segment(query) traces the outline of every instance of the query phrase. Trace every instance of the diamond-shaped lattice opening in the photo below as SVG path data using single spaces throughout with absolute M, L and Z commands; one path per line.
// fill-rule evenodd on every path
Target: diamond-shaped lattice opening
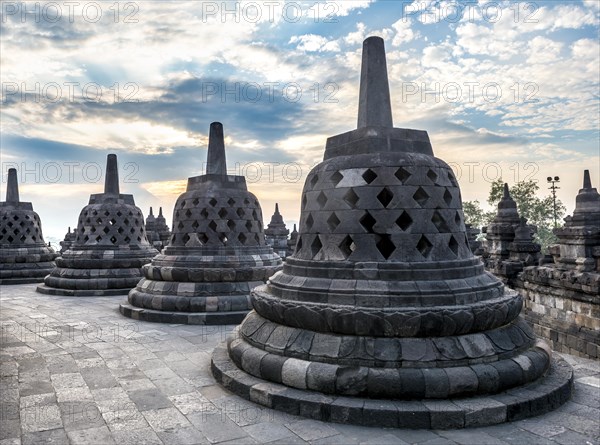
M 327 198 L 325 194 L 321 191 L 317 198 L 317 203 L 318 203 L 320 208 L 322 209 L 325 205 L 327 202 Z
M 109 216 L 110 214 L 110 213 L 108 210 L 104 212 L 105 217 L 106 216 Z
M 251 220 L 248 220 L 245 225 L 247 230 L 250 232 L 251 230 L 252 232 L 252 229 L 253 225 Z
M 108 222 L 112 225 L 116 224 L 117 221 L 113 218 L 110 218 L 112 219 Z
M 112 244 L 116 244 L 118 240 L 117 239 L 115 236 L 112 236 L 110 239 L 110 240 Z
M 126 217 L 123 222 L 124 222 L 125 225 L 129 225 L 129 221 Z
M 425 205 L 429 199 L 429 195 L 420 187 L 419 187 L 413 196 L 413 198 L 421 207 Z
M 392 192 L 386 187 L 377 195 L 377 198 L 382 205 L 387 208 L 394 196 Z
M 96 223 L 100 225 L 102 224 L 102 220 L 101 218 L 97 218 L 96 221 Z
M 175 213 L 175 218 L 179 218 L 180 214 L 179 210 L 176 210 Z
M 182 238 L 182 242 L 185 244 L 190 240 L 190 236 L 188 234 L 184 234 Z
M 3 233 L 1 234 L 6 234 L 7 232 L 6 228 L 3 228 L 1 232 Z
M 194 198 L 192 202 L 193 205 L 196 206 L 199 204 L 199 200 L 196 198 Z
M 257 244 L 260 245 L 261 245 L 261 239 L 258 233 L 255 233 L 254 237 Z M 264 240 L 264 235 L 263 237 L 263 242 Z
M 254 220 L 258 220 L 259 219 L 258 216 L 257 211 L 255 210 L 252 211 L 252 216 Z
M 8 222 L 7 225 L 12 228 L 14 224 L 12 222 Z
M 22 221 L 18 224 L 22 227 L 25 225 L 24 221 Z
M 14 215 L 13 218 L 13 220 L 17 221 L 19 218 L 17 215 Z
M 122 227 L 119 227 L 117 230 L 119 234 L 122 234 L 124 231 Z
M 204 218 L 208 218 L 209 214 L 209 213 L 206 208 L 203 208 L 201 212 L 200 211 L 200 215 Z
M 232 220 L 228 220 L 227 227 L 228 225 L 229 229 L 233 231 L 235 227 L 235 222 Z
M 303 195 L 302 200 L 302 208 L 304 209 L 306 207 L 307 201 L 307 196 L 305 195 Z
M 89 241 L 90 237 L 89 239 L 89 236 L 86 235 L 84 238 L 84 243 Z
M 316 256 L 321 249 L 322 248 L 322 244 L 320 240 L 320 237 L 317 235 L 311 245 L 311 253 L 313 258 Z
M 343 175 L 338 171 L 336 171 L 330 178 L 334 186 L 338 186 L 336 185 L 343 179 Z
M 443 198 L 446 204 L 446 205 L 450 206 L 450 203 L 451 205 L 453 199 L 451 194 L 447 188 L 444 193 Z
M 456 255 L 458 255 L 458 250 L 459 246 L 458 243 L 454 237 L 455 236 L 451 236 L 448 245 L 451 251 Z
M 186 202 L 184 199 L 182 202 L 181 200 L 180 207 L 180 208 L 184 208 L 186 204 Z M 129 215 L 132 215 L 132 212 L 129 212 Z
M 209 238 L 205 233 L 202 233 L 198 235 L 198 238 L 202 244 L 206 244 L 208 242 Z
M 306 220 L 306 230 L 309 231 L 312 227 L 314 223 L 314 220 L 310 212 Z
M 339 244 L 339 248 L 342 253 L 345 257 L 347 259 L 354 251 L 356 247 L 354 242 L 352 238 L 348 235 L 342 240 L 343 241 Z
M 189 218 L 192 216 L 192 213 L 190 209 L 187 209 L 185 213 L 185 215 L 188 219 Z
M 244 214 L 245 214 L 244 210 L 242 208 L 238 208 L 236 211 L 237 214 L 239 218 L 243 218 Z
M 124 239 L 125 243 L 129 243 L 131 240 L 132 239 L 128 236 L 127 235 Z
M 330 231 L 332 231 L 332 232 L 337 228 L 341 221 L 339 219 L 335 213 L 332 213 L 327 220 L 327 223 L 329 227 Z
M 104 227 L 103 230 L 104 233 L 107 234 L 111 231 L 110 230 L 108 227 Z
M 244 204 L 247 205 L 249 205 L 250 202 L 248 198 L 245 198 L 244 200 Z
M 132 227 L 130 230 L 130 233 L 133 233 L 131 234 L 135 233 L 135 228 Z
M 218 202 L 215 198 L 211 198 L 209 202 L 209 203 L 212 207 L 216 206 L 217 202 Z
M 351 208 L 355 208 L 356 205 L 359 200 L 359 196 L 355 193 L 353 189 L 351 188 L 344 196 L 344 200 Z
M 225 218 L 227 215 L 228 214 L 227 209 L 223 208 L 222 207 L 218 213 L 218 214 L 220 218 Z
M 302 246 L 302 237 L 300 236 L 297 241 L 296 246 L 296 247 L 295 251 L 297 252 L 301 250 Z
M 198 221 L 194 221 L 191 226 L 195 231 L 197 229 L 199 225 Z
M 428 258 L 432 250 L 433 246 L 431 242 L 423 235 L 418 242 L 416 247 L 423 257 Z
M 430 169 L 429 169 L 427 173 L 427 177 L 433 182 L 435 183 L 437 181 L 438 177 L 437 173 Z
M 454 217 L 455 223 L 456 225 L 460 225 L 461 223 L 461 217 L 458 211 L 457 211 L 455 215 L 455 219 Z
M 180 221 L 178 224 L 178 229 L 183 229 L 184 225 L 183 222 Z M 131 234 L 132 233 L 134 232 L 132 228 Z
M 390 235 L 384 234 L 386 235 L 380 235 L 379 240 L 376 244 L 377 248 L 384 258 L 387 259 L 392 255 L 396 248 L 395 245 L 391 239 Z
M 235 200 L 233 198 L 229 198 L 229 200 L 227 202 L 229 206 L 233 206 L 235 204 Z
M 211 230 L 216 231 L 217 225 L 215 221 L 214 220 L 212 221 L 208 224 L 208 226 Z
M 458 186 L 458 184 L 454 176 L 451 172 L 448 172 L 448 178 L 452 185 L 456 187 Z
M 373 233 L 373 228 L 376 222 L 376 221 L 371 214 L 367 211 L 359 221 L 362 226 L 370 233 Z
M 238 240 L 241 242 L 239 243 L 245 244 L 245 243 L 247 239 L 246 235 L 243 232 L 238 235 Z
M 396 221 L 396 223 L 401 229 L 401 230 L 405 231 L 412 225 L 413 221 L 409 214 L 405 211 L 403 211 Z
M 226 234 L 222 233 L 219 233 L 218 237 L 221 242 L 225 245 L 227 244 L 228 240 Z
M 367 184 L 371 184 L 377 177 L 377 175 L 373 170 L 369 169 L 368 169 L 362 174 L 362 178 L 364 179 Z
M 20 231 L 18 228 L 13 231 L 15 235 L 17 235 L 21 232 Z
M 120 217 L 121 215 L 122 217 L 122 213 L 119 209 L 119 211 L 117 211 L 116 215 Z
M 96 242 L 100 242 L 102 239 L 103 238 L 99 235 L 95 238 Z
M 94 216 L 95 216 L 99 213 L 95 210 L 94 210 L 90 213 Z
M 447 233 L 451 231 L 447 223 L 441 214 L 436 210 L 433 214 L 431 220 L 432 222 L 436 227 L 439 233 Z
M 317 174 L 314 174 L 310 181 L 311 187 L 313 187 L 314 188 L 316 184 L 317 183 L 319 178 Z
M 411 173 L 405 169 L 401 167 L 395 172 L 395 175 L 400 182 L 404 184 L 408 179 L 411 175 Z

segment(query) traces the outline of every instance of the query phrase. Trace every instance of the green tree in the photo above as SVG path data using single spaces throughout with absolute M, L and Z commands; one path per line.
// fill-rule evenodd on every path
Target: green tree
M 494 212 L 485 212 L 482 208 L 480 203 L 477 199 L 473 201 L 467 201 L 463 202 L 463 211 L 465 218 L 465 223 L 480 229 L 480 228 L 489 224 L 494 215 Z
M 536 242 L 540 243 L 545 252 L 548 246 L 556 242 L 556 238 L 552 231 L 554 224 L 554 219 L 553 200 L 551 196 L 540 198 L 535 193 L 540 189 L 536 182 L 530 180 L 528 181 L 519 181 L 510 188 L 510 195 L 516 203 L 519 215 L 526 218 L 529 224 L 535 225 L 538 229 L 535 238 Z M 501 178 L 492 183 L 488 199 L 488 203 L 495 208 L 503 195 L 503 182 Z M 561 221 L 566 209 L 563 203 L 557 199 L 556 204 L 557 221 Z

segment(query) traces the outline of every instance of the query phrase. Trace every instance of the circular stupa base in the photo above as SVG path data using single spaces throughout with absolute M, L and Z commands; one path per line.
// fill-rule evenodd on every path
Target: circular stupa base
M 153 322 L 179 324 L 202 325 L 218 325 L 239 324 L 246 316 L 250 310 L 240 311 L 206 312 L 187 312 L 163 311 L 141 308 L 125 303 L 120 305 L 119 309 L 121 314 L 125 316 L 136 320 Z
M 127 295 L 131 288 L 117 289 L 101 289 L 83 290 L 65 289 L 50 287 L 44 284 L 39 284 L 36 289 L 37 292 L 48 295 L 61 296 L 84 297 L 114 296 L 121 295 Z
M 31 284 L 40 283 L 44 281 L 44 276 L 39 277 L 17 278 L 8 278 L 0 279 L 0 285 L 10 285 L 27 284 Z
M 449 429 L 486 426 L 536 416 L 553 410 L 569 400 L 573 385 L 573 369 L 561 358 L 553 358 L 550 368 L 544 376 L 532 383 L 496 394 L 466 398 L 416 400 L 412 401 L 373 399 L 344 396 L 332 396 L 308 390 L 300 390 L 257 378 L 239 369 L 228 355 L 227 345 L 225 341 L 213 351 L 211 363 L 212 373 L 219 383 L 237 395 L 270 408 L 322 421 L 367 426 L 418 429 Z

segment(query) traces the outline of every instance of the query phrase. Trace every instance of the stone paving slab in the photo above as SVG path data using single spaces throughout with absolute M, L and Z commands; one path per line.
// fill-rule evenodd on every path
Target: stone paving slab
M 561 355 L 575 370 L 575 381 L 572 399 L 557 410 L 541 416 L 500 425 L 459 430 L 409 430 L 386 428 L 372 428 L 321 422 L 276 411 L 247 401 L 218 386 L 210 372 L 211 351 L 232 333 L 236 326 L 193 326 L 158 324 L 127 319 L 119 314 L 118 308 L 126 296 L 98 297 L 86 299 L 41 295 L 30 285 L 0 286 L 0 405 L 0 445 L 45 443 L 66 444 L 256 444 L 471 444 L 600 444 L 600 362 L 566 355 Z

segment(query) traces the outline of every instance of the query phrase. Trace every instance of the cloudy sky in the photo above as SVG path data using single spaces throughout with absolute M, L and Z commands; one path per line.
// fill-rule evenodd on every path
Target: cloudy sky
M 132 193 L 146 215 L 149 206 L 163 206 L 169 224 L 175 199 L 184 189 L 187 177 L 203 173 L 209 124 L 215 120 L 224 123 L 229 173 L 246 175 L 249 189 L 259 197 L 267 222 L 277 201 L 288 225 L 299 220 L 300 195 L 308 170 L 322 159 L 326 137 L 356 128 L 361 45 L 365 36 L 378 35 L 385 38 L 395 126 L 428 130 L 436 154 L 455 168 L 465 199 L 485 202 L 491 181 L 501 176 L 509 184 L 525 179 L 539 180 L 542 194 L 548 194 L 546 176 L 561 176 L 559 195 L 571 213 L 584 168 L 590 168 L 594 185 L 599 183 L 599 1 L 540 1 L 526 2 L 437 0 L 306 2 L 302 1 L 186 2 L 84 2 L 2 2 L 0 59 L 2 88 L 1 129 L 2 194 L 3 198 L 8 167 L 19 169 L 21 200 L 32 201 L 43 222 L 46 238 L 62 238 L 68 225 L 73 226 L 89 195 L 102 190 L 105 158 L 107 153 L 118 153 L 122 193 Z

